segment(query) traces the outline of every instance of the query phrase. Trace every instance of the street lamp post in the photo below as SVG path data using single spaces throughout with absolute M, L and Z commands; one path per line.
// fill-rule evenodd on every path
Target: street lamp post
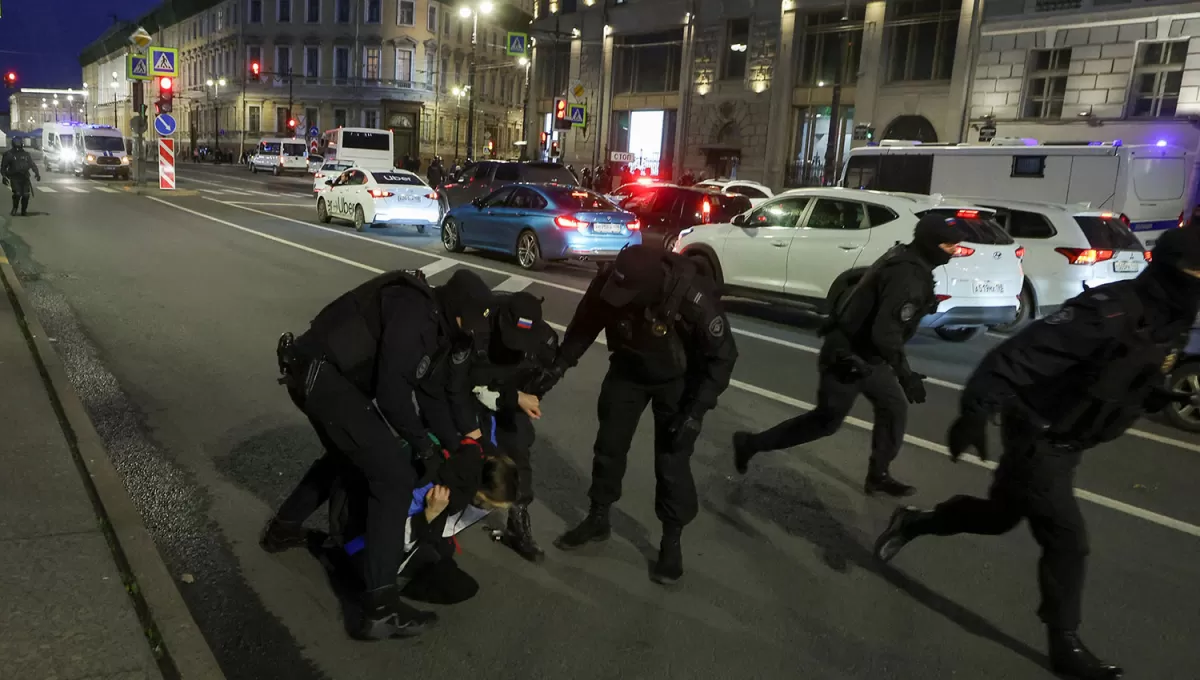
M 88 94 L 89 96 L 88 82 L 83 82 L 83 110 L 85 121 L 84 119 L 85 124 L 90 123 L 88 109 L 89 99 Z
M 118 89 L 119 85 L 118 80 L 118 74 L 115 70 L 112 74 L 112 79 L 114 115 L 114 128 L 119 130 L 118 99 Z
M 471 17 L 473 21 L 471 36 L 471 47 L 468 78 L 468 126 L 466 143 L 468 148 L 466 160 L 469 162 L 474 156 L 474 123 L 475 105 L 474 100 L 478 39 L 478 19 L 480 14 L 490 14 L 494 7 L 492 2 L 485 0 L 474 9 L 468 6 L 460 7 L 459 11 L 460 17 L 465 18 Z
M 211 78 L 206 80 L 206 86 L 211 89 L 206 91 L 210 102 L 216 99 L 216 103 L 214 106 L 214 152 L 219 160 L 219 134 L 220 130 L 219 109 L 219 88 L 225 86 L 227 81 L 222 77 L 215 81 Z
M 454 160 L 456 165 L 458 164 L 459 156 L 460 126 L 459 128 L 461 109 L 461 97 L 471 88 L 467 87 L 454 87 L 451 92 L 456 98 L 455 135 L 455 149 Z
M 522 103 L 522 117 L 521 136 L 525 142 L 521 149 L 520 160 L 525 161 L 529 159 L 528 120 L 527 118 L 530 81 L 530 62 L 528 58 L 524 57 L 520 57 L 518 64 L 524 69 L 524 79 Z

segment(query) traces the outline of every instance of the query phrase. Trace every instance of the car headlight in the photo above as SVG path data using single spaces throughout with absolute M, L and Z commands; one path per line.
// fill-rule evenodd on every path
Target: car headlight
M 90 163 L 90 162 L 94 162 L 96 159 L 94 155 L 90 154 L 89 153 L 86 157 L 86 161 Z
M 127 156 L 121 158 L 121 164 L 124 165 L 128 165 L 130 162 L 130 158 Z

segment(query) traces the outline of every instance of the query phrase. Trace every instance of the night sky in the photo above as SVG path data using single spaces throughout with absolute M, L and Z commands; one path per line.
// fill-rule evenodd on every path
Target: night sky
M 18 75 L 18 87 L 80 88 L 82 83 L 78 56 L 82 49 L 111 26 L 114 14 L 121 19 L 131 21 L 143 16 L 162 0 L 0 0 L 0 72 L 15 71 Z M 0 110 L 8 110 L 8 98 L 3 95 Z

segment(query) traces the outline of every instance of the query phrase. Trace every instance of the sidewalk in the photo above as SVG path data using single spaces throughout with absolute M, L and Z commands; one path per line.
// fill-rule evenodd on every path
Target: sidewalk
M 7 680 L 159 679 L 162 675 L 123 582 L 90 497 L 8 293 L 0 281 L 0 603 L 0 675 Z

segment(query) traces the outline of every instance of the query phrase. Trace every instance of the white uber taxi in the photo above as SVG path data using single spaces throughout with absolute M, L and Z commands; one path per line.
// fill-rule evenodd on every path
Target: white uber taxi
M 801 302 L 824 310 L 873 263 L 897 243 L 911 242 L 917 221 L 927 212 L 956 218 L 969 235 L 948 264 L 934 269 L 938 309 L 923 319 L 922 326 L 933 329 L 942 340 L 963 342 L 986 328 L 1014 321 L 1017 311 L 1017 298 L 1023 285 L 1022 249 L 993 219 L 993 211 L 968 204 L 962 205 L 923 195 L 830 188 L 789 190 L 734 218 L 733 223 L 695 226 L 681 232 L 675 251 L 696 258 L 712 272 L 724 295 L 783 302 Z
M 325 224 L 334 219 L 349 220 L 360 233 L 370 227 L 415 226 L 418 232 L 424 234 L 428 227 L 440 225 L 441 209 L 437 192 L 414 173 L 402 170 L 367 170 L 352 166 L 333 179 L 326 179 L 327 189 L 318 194 L 316 206 L 318 219 Z

